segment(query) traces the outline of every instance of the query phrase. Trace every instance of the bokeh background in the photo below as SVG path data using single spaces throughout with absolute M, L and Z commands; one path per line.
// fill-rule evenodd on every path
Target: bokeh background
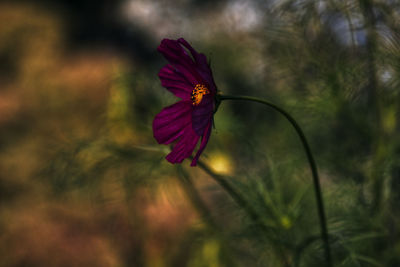
M 272 110 L 257 104 L 233 102 L 223 102 L 215 117 L 215 128 L 201 160 L 219 177 L 224 179 L 258 212 L 267 231 L 262 231 L 202 167 L 190 168 L 188 159 L 180 166 L 169 164 L 164 158 L 170 147 L 157 145 L 152 135 L 151 121 L 162 108 L 175 102 L 176 98 L 161 86 L 156 73 L 166 62 L 156 49 L 162 39 L 183 37 L 210 59 L 217 86 L 223 93 L 259 96 L 279 105 L 294 115 L 306 133 L 320 171 L 335 266 L 400 266 L 400 114 L 400 3 L 389 0 L 213 0 L 113 0 L 51 0 L 45 1 L 14 0 L 0 2 L 0 266 L 126 266 L 153 267 L 176 266 L 325 266 L 311 176 L 301 143 L 288 122 Z

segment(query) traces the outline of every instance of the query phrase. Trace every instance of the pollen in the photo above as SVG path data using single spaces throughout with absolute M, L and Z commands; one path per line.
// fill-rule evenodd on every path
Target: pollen
M 209 89 L 205 86 L 201 84 L 196 84 L 196 85 L 193 90 L 191 94 L 192 105 L 195 106 L 199 105 L 201 103 L 203 96 L 210 93 Z

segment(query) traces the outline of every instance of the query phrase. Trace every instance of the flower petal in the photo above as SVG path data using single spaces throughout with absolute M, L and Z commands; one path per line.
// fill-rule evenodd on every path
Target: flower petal
M 181 44 L 185 47 L 190 51 L 198 66 L 201 67 L 208 66 L 207 60 L 205 55 L 196 51 L 192 47 L 185 39 L 181 38 L 179 38 L 177 42 Z
M 169 144 L 177 140 L 172 150 L 165 158 L 172 163 L 180 163 L 186 158 L 191 156 L 201 136 L 201 144 L 195 156 L 192 161 L 191 166 L 195 166 L 199 157 L 205 148 L 210 137 L 215 103 L 214 98 L 216 92 L 216 88 L 211 71 L 205 55 L 197 52 L 192 48 L 188 42 L 182 39 L 176 40 L 163 39 L 158 49 L 170 63 L 161 69 L 158 75 L 163 86 L 182 100 L 175 104 L 165 108 L 156 116 L 153 122 L 153 130 L 154 136 L 158 143 Z M 209 89 L 209 93 L 201 96 L 199 105 L 193 106 L 191 96 L 193 89 L 198 85 L 203 85 Z
M 163 54 L 166 59 L 174 66 L 176 70 L 184 76 L 193 86 L 203 79 L 198 72 L 196 65 L 180 44 L 175 40 L 163 39 L 159 47 L 158 46 L 158 51 Z
M 172 163 L 180 163 L 186 158 L 190 156 L 193 152 L 195 148 L 200 137 L 196 135 L 196 134 L 193 130 L 191 125 L 187 125 L 185 128 L 183 133 L 180 139 L 176 145 L 174 146 L 172 150 L 166 157 L 167 160 Z
M 194 49 L 192 47 L 185 39 L 181 38 L 177 41 L 189 50 L 195 60 L 199 74 L 202 76 L 203 80 L 205 80 L 210 88 L 214 93 L 216 92 L 216 88 L 211 69 L 207 61 L 207 59 L 205 55 L 201 53 L 199 53 Z
M 202 100 L 199 105 L 194 107 L 193 109 L 192 116 L 192 123 L 193 129 L 196 133 L 196 134 L 200 136 L 204 135 L 205 129 L 208 124 L 212 119 L 214 107 L 214 103 L 213 96 L 209 94 L 208 95 L 204 95 Z
M 180 137 L 184 134 L 184 130 L 189 124 L 191 127 L 191 115 L 192 105 L 190 101 L 180 101 L 170 106 L 165 108 L 158 114 L 156 116 L 153 122 L 153 134 L 155 138 L 159 144 L 168 144 L 172 142 Z
M 201 154 L 205 148 L 207 144 L 210 137 L 212 125 L 212 121 L 210 121 L 207 126 L 205 130 L 205 133 L 202 137 L 200 146 L 195 156 L 192 161 L 191 166 L 196 166 L 197 164 L 197 162 Z
M 193 89 L 193 87 L 191 83 L 186 80 L 186 79 L 181 73 L 177 72 L 173 66 L 169 64 L 165 65 L 160 71 L 158 75 L 161 81 L 162 86 L 166 88 L 171 92 L 178 97 L 182 98 L 184 100 L 190 100 L 191 93 Z

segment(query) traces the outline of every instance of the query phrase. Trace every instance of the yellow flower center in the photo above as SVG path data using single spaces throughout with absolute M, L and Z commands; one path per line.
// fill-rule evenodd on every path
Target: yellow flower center
M 193 90 L 191 94 L 192 105 L 195 106 L 199 105 L 201 103 L 203 96 L 210 93 L 209 89 L 205 86 L 201 84 L 196 84 L 196 85 Z

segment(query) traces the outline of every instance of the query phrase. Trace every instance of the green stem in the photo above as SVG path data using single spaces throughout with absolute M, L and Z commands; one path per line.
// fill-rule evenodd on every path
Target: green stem
M 180 181 L 182 186 L 191 202 L 193 206 L 197 209 L 201 216 L 212 229 L 216 229 L 219 230 L 217 225 L 213 219 L 209 210 L 206 205 L 202 200 L 199 193 L 193 183 L 188 174 L 182 167 L 178 165 L 178 171 L 180 175 L 180 177 L 179 181 Z
M 262 220 L 255 210 L 252 207 L 247 201 L 243 198 L 242 197 L 222 176 L 215 173 L 205 164 L 201 161 L 199 160 L 197 163 L 199 167 L 200 167 L 218 183 L 232 198 L 240 207 L 242 207 L 252 220 L 258 225 L 264 228 L 264 225 L 262 224 Z
M 201 168 L 216 182 L 225 190 L 225 192 L 229 194 L 239 207 L 240 207 L 244 210 L 253 222 L 255 226 L 263 232 L 267 237 L 270 233 L 266 226 L 263 224 L 262 219 L 258 214 L 246 200 L 246 199 L 241 196 L 230 184 L 224 177 L 212 171 L 211 168 L 201 161 L 199 160 L 196 164 Z M 277 251 L 281 258 L 283 262 L 285 267 L 291 266 L 290 265 L 287 258 L 281 247 L 277 247 Z M 277 239 L 273 238 L 274 242 L 282 244 L 289 246 L 289 244 Z
M 306 138 L 301 128 L 294 118 L 288 113 L 284 110 L 277 106 L 265 100 L 254 97 L 246 96 L 219 95 L 217 99 L 217 106 L 224 100 L 239 100 L 250 101 L 260 103 L 266 105 L 275 110 L 284 116 L 291 124 L 295 129 L 304 147 L 311 170 L 312 174 L 314 187 L 321 230 L 321 237 L 324 243 L 325 255 L 328 267 L 332 266 L 331 254 L 330 249 L 328 233 L 326 219 L 323 202 L 319 177 L 316 164 L 310 148 Z
M 371 175 L 373 195 L 372 196 L 372 211 L 373 215 L 381 211 L 384 183 L 384 179 L 382 167 L 382 163 L 384 160 L 385 141 L 383 137 L 384 133 L 382 125 L 381 103 L 379 93 L 379 80 L 377 76 L 377 54 L 378 48 L 376 23 L 377 25 L 377 19 L 374 10 L 375 8 L 374 1 L 370 0 L 360 0 L 360 5 L 364 20 L 367 33 L 366 46 L 366 60 L 368 83 L 366 88 L 368 99 L 368 110 L 372 111 L 372 117 L 370 117 L 370 121 L 374 122 L 373 126 L 374 142 L 372 147 L 373 151 L 372 164 L 372 170 Z
M 211 212 L 203 201 L 190 176 L 182 167 L 183 166 L 178 165 L 178 170 L 181 179 L 179 179 L 184 190 L 186 194 L 194 208 L 196 208 L 200 215 L 205 221 L 206 225 L 209 226 L 210 230 L 216 235 L 223 240 L 227 239 L 224 236 L 222 230 L 217 224 L 212 217 Z M 234 260 L 227 252 L 223 246 L 224 258 L 228 266 L 232 266 L 234 267 L 238 266 L 234 261 Z M 224 242 L 228 248 L 229 250 L 229 246 L 227 242 Z

